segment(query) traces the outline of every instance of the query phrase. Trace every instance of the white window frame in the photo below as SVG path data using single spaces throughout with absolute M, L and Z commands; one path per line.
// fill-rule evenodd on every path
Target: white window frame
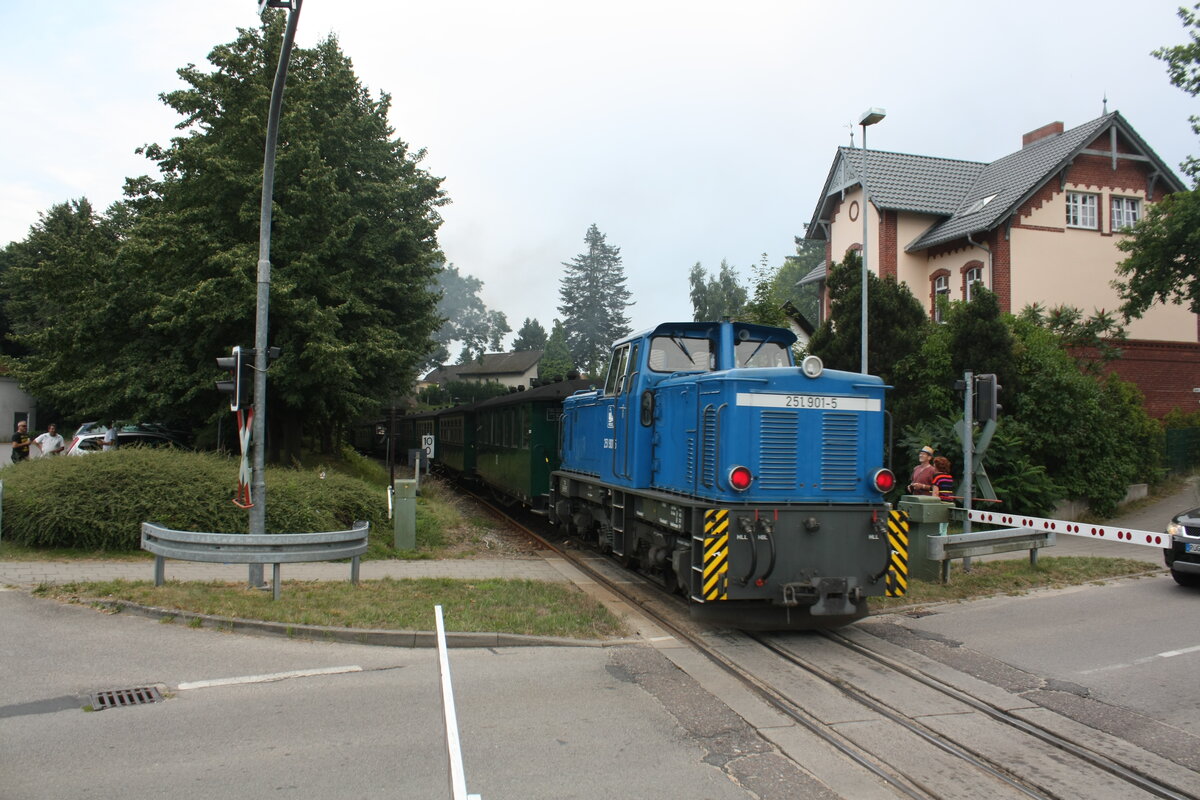
M 1141 217 L 1141 199 L 1134 197 L 1111 196 L 1111 214 L 1110 223 L 1112 232 L 1119 232 L 1127 228 L 1132 228 Z
M 939 275 L 934 280 L 934 320 L 937 324 L 943 322 L 940 303 L 938 301 L 940 297 L 944 295 L 948 297 L 950 293 L 949 280 L 949 275 Z
M 1094 230 L 1098 229 L 1098 195 L 1092 193 L 1076 192 L 1066 192 L 1066 227 Z
M 981 267 L 972 267 L 965 272 L 965 299 L 968 303 L 973 299 L 974 295 L 973 287 L 975 283 L 982 283 L 983 271 Z

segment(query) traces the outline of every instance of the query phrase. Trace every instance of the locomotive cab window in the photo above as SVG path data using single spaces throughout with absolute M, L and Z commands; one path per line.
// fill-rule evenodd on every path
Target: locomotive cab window
M 619 394 L 624 388 L 624 378 L 628 367 L 630 348 L 626 344 L 615 351 L 610 361 L 609 370 L 605 384 L 605 395 L 612 396 Z
M 707 371 L 711 369 L 712 347 L 710 339 L 702 337 L 672 336 L 656 336 L 651 340 L 649 358 L 649 367 L 652 371 L 669 373 L 693 371 Z
M 735 347 L 737 366 L 741 368 L 748 367 L 781 367 L 792 366 L 789 348 L 781 342 L 761 341 L 745 341 L 737 343 Z

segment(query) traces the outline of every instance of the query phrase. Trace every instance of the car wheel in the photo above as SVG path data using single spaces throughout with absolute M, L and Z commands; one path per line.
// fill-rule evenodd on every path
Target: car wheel
M 1200 575 L 1192 573 L 1184 573 L 1172 569 L 1171 574 L 1176 583 L 1182 586 L 1189 587 L 1200 587 Z

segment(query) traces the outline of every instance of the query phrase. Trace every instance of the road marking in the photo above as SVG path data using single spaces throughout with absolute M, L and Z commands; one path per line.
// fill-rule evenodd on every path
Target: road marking
M 1168 658 L 1193 653 L 1200 652 L 1200 646 L 1194 646 L 1178 650 L 1166 651 L 1146 657 L 1141 658 L 1129 663 L 1123 663 L 1081 671 L 1079 674 L 1085 675 L 1102 672 L 1118 670 L 1138 665 L 1142 665 L 1161 658 Z
M 182 690 L 271 682 L 294 678 L 357 672 L 364 671 L 360 665 L 345 666 L 300 670 L 268 674 L 235 677 L 198 681 L 186 682 L 178 684 L 177 689 Z

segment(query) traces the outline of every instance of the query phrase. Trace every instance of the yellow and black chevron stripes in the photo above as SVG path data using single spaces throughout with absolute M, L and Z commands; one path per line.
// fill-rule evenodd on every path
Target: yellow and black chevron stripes
M 909 521 L 907 513 L 892 509 L 889 513 L 888 524 L 888 541 L 891 554 L 890 564 L 886 578 L 886 597 L 902 597 L 907 590 L 909 571 L 908 567 L 909 531 Z
M 729 511 L 725 509 L 710 509 L 705 511 L 702 581 L 702 597 L 706 601 L 728 600 Z

